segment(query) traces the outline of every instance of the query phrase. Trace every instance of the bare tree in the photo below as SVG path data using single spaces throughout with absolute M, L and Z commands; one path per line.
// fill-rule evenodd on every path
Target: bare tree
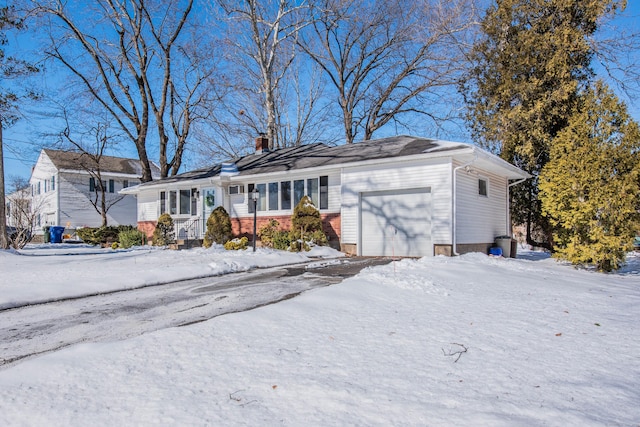
M 76 163 L 80 168 L 89 174 L 90 178 L 90 191 L 89 198 L 90 202 L 98 214 L 100 214 L 102 221 L 101 226 L 108 226 L 108 221 L 107 216 L 109 209 L 127 196 L 124 195 L 108 193 L 109 188 L 106 179 L 103 179 L 103 160 L 105 156 L 105 150 L 109 148 L 113 143 L 113 136 L 109 134 L 110 128 L 108 122 L 98 123 L 92 126 L 80 137 L 74 137 L 68 117 L 65 117 L 67 125 L 60 135 L 61 139 L 69 145 L 78 153 Z M 85 139 L 86 135 L 92 139 L 88 144 Z
M 365 140 L 371 139 L 375 131 L 408 113 L 419 113 L 437 121 L 443 118 L 440 112 L 430 108 L 437 100 L 443 89 L 454 87 L 462 67 L 465 47 L 461 40 L 473 28 L 475 13 L 474 0 L 420 0 L 408 3 L 400 0 L 373 2 L 365 0 L 312 0 L 310 10 L 312 23 L 298 38 L 299 47 L 323 69 L 330 84 L 336 91 L 347 143 L 352 143 L 361 132 Z
M 284 96 L 286 79 L 296 55 L 295 39 L 300 31 L 306 24 L 304 11 L 308 6 L 289 0 L 274 0 L 270 1 L 250 0 L 239 2 L 228 0 L 219 0 L 220 5 L 228 17 L 229 29 L 232 35 L 228 40 L 231 47 L 230 52 L 240 70 L 239 79 L 247 81 L 242 88 L 246 94 L 259 93 L 261 98 L 250 111 L 251 101 L 243 108 L 231 108 L 236 119 L 254 129 L 254 137 L 260 126 L 266 126 L 266 135 L 269 139 L 271 148 L 278 148 L 288 144 L 279 130 L 284 127 L 282 112 L 278 107 L 278 101 Z M 247 103 L 249 96 L 243 101 Z M 303 125 L 304 121 L 296 124 Z
M 209 94 L 208 85 L 211 81 L 212 68 L 198 50 L 198 42 L 181 36 L 189 32 L 185 29 L 192 14 L 193 0 L 167 0 L 156 2 L 145 0 L 99 0 L 84 4 L 79 11 L 76 3 L 72 9 L 64 0 L 34 0 L 36 10 L 44 20 L 43 27 L 48 29 L 50 43 L 47 54 L 70 72 L 81 84 L 86 92 L 106 110 L 124 133 L 134 144 L 143 167 L 142 182 L 152 180 L 149 154 L 151 137 L 149 132 L 155 125 L 161 177 L 176 174 L 180 168 L 185 148 L 193 123 L 206 114 L 204 104 Z
M 20 249 L 30 242 L 33 236 L 38 218 L 42 211 L 42 203 L 36 205 L 31 195 L 31 188 L 27 179 L 15 176 L 9 179 L 9 194 L 7 198 L 9 202 L 7 206 L 8 220 L 8 225 L 11 229 L 9 236 L 11 246 L 15 249 Z

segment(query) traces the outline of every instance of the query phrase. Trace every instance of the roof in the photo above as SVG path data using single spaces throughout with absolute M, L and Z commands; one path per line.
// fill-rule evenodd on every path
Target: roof
M 330 166 L 336 166 L 376 160 L 422 155 L 441 155 L 463 151 L 470 153 L 480 149 L 470 144 L 402 135 L 333 147 L 320 143 L 285 148 L 260 154 L 251 154 L 228 161 L 234 163 L 237 168 L 239 176 L 244 176 Z M 220 175 L 222 164 L 217 164 L 212 166 L 187 172 L 163 179 L 141 184 L 141 187 L 161 184 L 210 178 Z M 483 153 L 490 158 L 494 158 L 495 162 L 503 168 L 508 170 L 518 178 L 526 176 L 524 172 L 505 161 L 489 153 Z
M 53 163 L 58 170 L 78 170 L 95 169 L 95 163 L 93 159 L 85 153 L 79 152 L 44 149 L 43 151 Z M 138 176 L 142 176 L 142 169 L 141 162 L 137 159 L 108 156 L 102 155 L 99 163 L 101 172 L 119 173 Z M 151 162 L 151 171 L 153 176 L 159 176 L 160 171 L 157 165 Z

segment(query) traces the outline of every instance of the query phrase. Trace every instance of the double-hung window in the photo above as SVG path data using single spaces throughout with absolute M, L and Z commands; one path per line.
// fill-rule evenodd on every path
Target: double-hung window
M 247 201 L 249 205 L 249 213 L 253 213 L 253 202 L 250 195 L 253 191 L 255 187 L 258 189 L 260 196 L 258 200 L 258 211 L 268 210 L 271 211 L 288 211 L 295 207 L 305 195 L 309 196 L 318 209 L 328 209 L 328 176 L 314 177 L 316 178 L 299 179 L 288 181 L 272 182 L 264 184 L 249 184 Z

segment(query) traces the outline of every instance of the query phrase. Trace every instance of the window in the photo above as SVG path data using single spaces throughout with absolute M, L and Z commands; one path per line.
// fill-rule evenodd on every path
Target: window
M 162 214 L 166 213 L 166 193 L 165 191 L 161 191 L 160 194 L 160 214 Z
M 109 193 L 114 193 L 115 191 L 115 184 L 113 179 L 110 179 L 109 182 Z
M 123 183 L 123 188 L 128 188 L 129 186 L 129 182 L 128 180 L 124 180 Z
M 248 184 L 248 193 L 247 197 L 248 205 L 248 213 L 254 213 L 254 203 L 251 197 L 252 192 L 256 187 L 259 193 L 259 197 L 257 203 L 257 210 L 262 211 L 266 210 L 267 200 L 266 202 L 267 191 L 266 184 Z
M 296 206 L 305 195 L 309 196 L 317 208 L 322 209 L 328 209 L 328 176 L 319 176 L 321 177 L 257 184 L 253 183 L 248 185 L 247 190 L 248 195 L 247 200 L 249 208 L 249 213 L 253 213 L 253 203 L 250 195 L 256 187 L 260 194 L 258 209 L 259 211 L 266 210 L 272 211 L 279 210 L 290 210 Z
M 192 188 L 191 191 L 191 215 L 197 215 L 197 208 L 199 192 L 196 188 Z
M 317 207 L 319 206 L 319 189 L 318 185 L 319 181 L 317 177 L 312 179 L 307 179 L 307 190 L 306 194 L 310 197 L 314 205 Z
M 258 205 L 257 203 L 258 209 L 258 211 L 262 211 L 266 210 L 267 200 L 266 201 L 267 191 L 266 184 L 257 184 L 256 186 L 258 190 L 259 194 Z
M 268 184 L 268 209 L 271 210 L 278 210 L 279 206 L 278 201 L 279 197 L 278 186 L 279 188 L 278 182 L 273 182 Z
M 287 210 L 291 209 L 291 181 L 285 181 L 280 183 L 280 195 L 281 193 L 280 201 L 280 205 L 282 210 Z
M 174 216 L 177 212 L 177 192 L 175 191 L 170 191 L 169 194 L 169 214 Z
M 320 176 L 319 180 L 320 184 L 320 190 L 319 188 L 320 196 L 319 205 L 319 209 L 328 209 L 328 176 Z
M 304 195 L 305 194 L 304 189 L 304 180 L 296 180 L 293 184 L 293 192 L 294 196 L 293 205 L 296 206 L 300 201 Z
M 54 191 L 55 189 L 55 176 L 52 176 L 51 181 L 51 190 Z
M 37 193 L 38 195 L 41 194 L 41 183 L 42 182 L 38 181 L 37 186 Z
M 229 186 L 229 194 L 231 195 L 240 194 L 244 193 L 244 185 L 231 185 L 233 186 Z
M 487 180 L 483 178 L 479 178 L 478 183 L 478 195 L 487 197 L 488 195 L 488 182 Z
M 179 191 L 180 195 L 180 204 L 179 202 L 180 210 L 180 214 L 189 214 L 190 212 L 191 200 L 191 191 L 189 190 L 181 190 Z

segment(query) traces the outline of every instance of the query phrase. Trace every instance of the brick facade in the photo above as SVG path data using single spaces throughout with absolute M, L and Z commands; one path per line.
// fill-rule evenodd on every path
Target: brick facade
M 323 223 L 323 230 L 327 237 L 330 246 L 339 249 L 340 247 L 340 239 L 341 221 L 339 212 L 330 214 L 321 214 L 321 218 Z M 251 242 L 253 235 L 253 217 L 246 217 L 242 218 L 231 218 L 232 230 L 233 237 L 241 237 L 246 236 Z M 291 215 L 286 215 L 282 216 L 257 216 L 256 227 L 258 232 L 263 227 L 268 224 L 270 220 L 274 219 L 278 221 L 281 229 L 289 230 L 291 226 Z M 152 240 L 153 234 L 156 227 L 157 221 L 138 221 L 138 229 L 146 235 L 148 240 Z

